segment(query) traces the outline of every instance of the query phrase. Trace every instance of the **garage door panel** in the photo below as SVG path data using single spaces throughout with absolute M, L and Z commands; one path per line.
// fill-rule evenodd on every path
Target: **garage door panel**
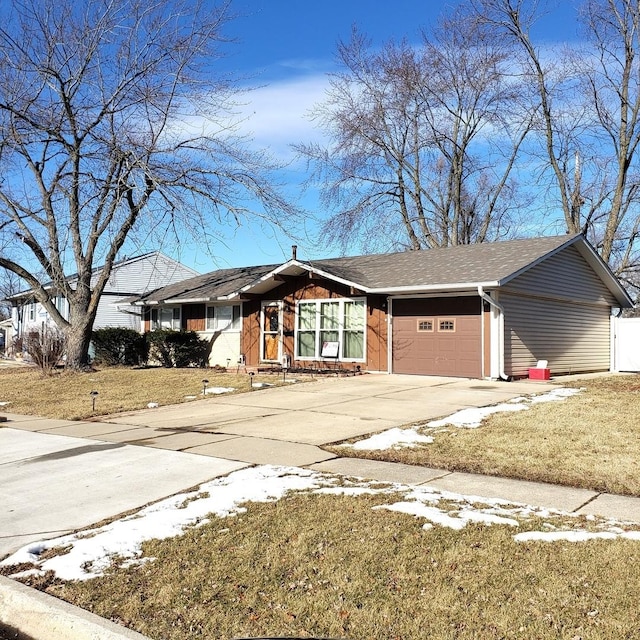
M 393 300 L 393 313 L 392 370 L 397 373 L 475 377 L 481 377 L 481 301 L 475 297 L 466 298 L 446 298 Z M 432 320 L 433 331 L 419 331 L 421 321 Z M 440 321 L 445 321 L 444 327 L 454 327 L 453 331 L 440 331 Z

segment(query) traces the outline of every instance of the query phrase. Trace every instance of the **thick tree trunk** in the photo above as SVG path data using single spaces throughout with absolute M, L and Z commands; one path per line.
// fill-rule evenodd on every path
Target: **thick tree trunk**
M 89 354 L 89 348 L 91 339 L 92 325 L 83 322 L 74 326 L 73 324 L 66 330 L 66 362 L 65 364 L 66 368 L 79 371 L 88 369 L 90 365 Z
M 92 331 L 96 313 L 90 311 L 90 295 L 83 296 L 76 291 L 76 300 L 69 300 L 70 308 L 69 323 L 65 331 L 66 347 L 66 368 L 79 371 L 86 370 L 90 367 L 89 350 Z

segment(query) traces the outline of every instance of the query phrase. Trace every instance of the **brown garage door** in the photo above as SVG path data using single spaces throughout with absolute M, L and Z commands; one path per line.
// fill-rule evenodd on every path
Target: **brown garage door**
M 481 299 L 475 296 L 458 298 L 394 299 L 392 306 L 393 319 L 392 368 L 393 373 L 453 376 L 477 378 L 481 377 Z

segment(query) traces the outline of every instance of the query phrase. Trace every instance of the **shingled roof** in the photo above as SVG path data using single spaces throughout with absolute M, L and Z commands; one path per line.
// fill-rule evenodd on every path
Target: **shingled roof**
M 192 301 L 213 300 L 231 295 L 276 269 L 279 265 L 258 266 L 224 269 L 187 279 L 177 283 L 163 287 L 138 298 L 138 303 L 151 304 L 156 304 L 167 301 L 178 302 L 182 303 Z
M 243 292 L 263 294 L 281 283 L 280 275 L 299 275 L 310 272 L 341 282 L 367 293 L 418 293 L 422 292 L 471 290 L 481 286 L 488 288 L 501 286 L 546 258 L 572 245 L 576 247 L 625 307 L 632 302 L 609 269 L 581 234 L 574 234 L 468 245 L 426 250 L 306 261 L 293 259 L 281 265 L 271 265 L 219 270 L 162 288 L 139 299 L 142 304 L 201 302 L 205 301 L 236 298 Z
M 444 287 L 456 285 L 475 285 L 483 283 L 495 283 L 500 285 L 523 270 L 532 266 L 544 257 L 566 245 L 579 236 L 559 236 L 467 245 L 418 251 L 340 258 L 307 262 L 311 267 L 361 286 L 367 290 L 392 289 L 402 287 Z

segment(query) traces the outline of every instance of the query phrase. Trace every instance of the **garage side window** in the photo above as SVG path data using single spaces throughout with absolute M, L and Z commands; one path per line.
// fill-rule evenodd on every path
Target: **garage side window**
M 297 304 L 296 338 L 296 357 L 302 359 L 320 359 L 322 355 L 322 348 L 324 343 L 338 343 L 338 359 L 353 361 L 364 360 L 365 350 L 365 300 L 342 299 L 338 300 L 333 300 L 302 301 Z
M 434 318 L 417 318 L 417 332 L 434 332 Z
M 451 318 L 438 318 L 438 332 L 455 332 L 455 319 Z

